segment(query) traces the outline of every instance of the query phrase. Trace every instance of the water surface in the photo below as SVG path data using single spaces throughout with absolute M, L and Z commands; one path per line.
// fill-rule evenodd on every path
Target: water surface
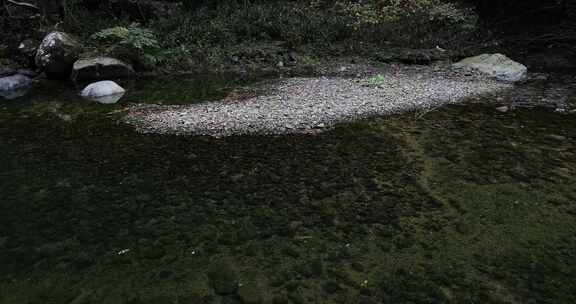
M 155 100 L 195 102 L 220 97 L 238 82 L 193 79 L 159 87 L 147 82 L 135 84 L 117 106 L 98 105 L 77 99 L 76 91 L 58 86 L 37 89 L 26 101 L 0 103 L 0 303 L 243 303 L 369 303 L 574 303 L 576 292 L 576 116 L 540 108 L 497 112 L 496 99 L 441 108 L 429 113 L 411 113 L 340 125 L 334 130 L 316 135 L 211 138 L 143 135 L 118 122 L 112 112 L 129 103 Z M 189 83 L 203 83 L 204 92 Z

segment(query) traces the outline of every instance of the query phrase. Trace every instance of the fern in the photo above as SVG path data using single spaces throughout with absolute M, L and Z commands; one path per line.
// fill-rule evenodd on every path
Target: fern
M 159 42 L 154 32 L 149 29 L 143 28 L 137 23 L 133 23 L 126 27 L 119 26 L 102 30 L 92 35 L 91 38 L 103 43 L 121 45 L 141 51 L 145 52 L 159 48 Z

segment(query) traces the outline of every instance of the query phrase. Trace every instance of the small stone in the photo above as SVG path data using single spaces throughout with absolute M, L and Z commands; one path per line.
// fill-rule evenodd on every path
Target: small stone
M 301 293 L 297 291 L 293 291 L 295 292 L 291 292 L 288 294 L 288 298 L 295 304 L 304 304 L 305 302 L 305 301 Z
M 499 106 L 501 107 L 497 107 L 496 110 L 500 112 L 505 113 L 509 111 L 509 107 L 507 106 Z
M 324 284 L 322 287 L 325 292 L 329 294 L 333 294 L 338 292 L 342 290 L 342 287 L 338 284 L 337 283 L 332 281 L 329 281 L 325 283 Z
M 207 274 L 210 281 L 212 287 L 216 293 L 222 295 L 233 294 L 237 291 L 238 287 L 238 278 L 236 273 L 232 266 L 228 262 L 222 261 L 218 261 L 211 265 L 209 269 Z
M 262 293 L 258 286 L 254 284 L 247 284 L 240 286 L 238 289 L 238 295 L 244 304 L 258 304 L 262 303 L 263 299 Z
M 550 134 L 545 136 L 546 138 L 551 139 L 558 141 L 565 141 L 566 139 L 566 137 L 564 136 L 554 134 Z

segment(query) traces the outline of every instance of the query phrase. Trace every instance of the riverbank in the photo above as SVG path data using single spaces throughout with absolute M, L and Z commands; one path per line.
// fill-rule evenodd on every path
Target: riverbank
M 351 64 L 333 68 L 338 70 L 335 74 L 328 71 L 329 76 L 288 78 L 260 83 L 260 91 L 266 92 L 256 96 L 233 96 L 220 101 L 180 106 L 154 105 L 133 105 L 128 108 L 124 121 L 136 127 L 139 132 L 164 134 L 226 136 L 246 134 L 283 134 L 316 133 L 322 130 L 332 128 L 336 123 L 356 120 L 368 117 L 417 110 L 426 111 L 447 104 L 461 102 L 469 97 L 495 92 L 513 87 L 509 83 L 499 82 L 479 74 L 455 69 L 444 63 L 430 66 L 385 65 L 373 66 Z

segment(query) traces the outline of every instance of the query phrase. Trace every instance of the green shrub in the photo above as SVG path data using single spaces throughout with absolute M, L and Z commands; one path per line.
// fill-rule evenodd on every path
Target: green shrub
M 369 41 L 381 41 L 385 40 L 399 44 L 407 44 L 413 46 L 435 46 L 432 44 L 451 44 L 460 39 L 465 39 L 477 29 L 478 18 L 472 10 L 460 7 L 453 3 L 445 0 L 381 0 L 359 1 L 341 0 L 336 2 L 337 12 L 350 16 L 353 21 L 347 26 L 361 37 L 367 37 Z
M 92 35 L 91 38 L 100 42 L 107 44 L 120 45 L 140 51 L 144 52 L 155 49 L 159 47 L 158 39 L 153 31 L 147 28 L 143 28 L 137 23 L 133 23 L 126 27 L 119 26 L 102 30 Z
M 146 27 L 120 19 L 113 20 L 118 26 L 102 29 L 102 22 L 93 23 L 96 33 L 90 37 L 100 46 L 150 65 L 164 64 L 168 62 L 192 57 L 194 61 L 207 61 L 214 62 L 227 57 L 227 53 L 234 53 L 237 46 L 258 42 L 283 41 L 283 46 L 294 47 L 306 45 L 310 51 L 342 55 L 349 53 L 369 55 L 380 48 L 389 46 L 433 48 L 438 45 L 445 48 L 453 48 L 475 36 L 477 18 L 471 11 L 446 0 L 342 0 L 264 1 L 218 1 L 217 3 L 188 10 L 184 9 L 169 18 L 150 20 Z

